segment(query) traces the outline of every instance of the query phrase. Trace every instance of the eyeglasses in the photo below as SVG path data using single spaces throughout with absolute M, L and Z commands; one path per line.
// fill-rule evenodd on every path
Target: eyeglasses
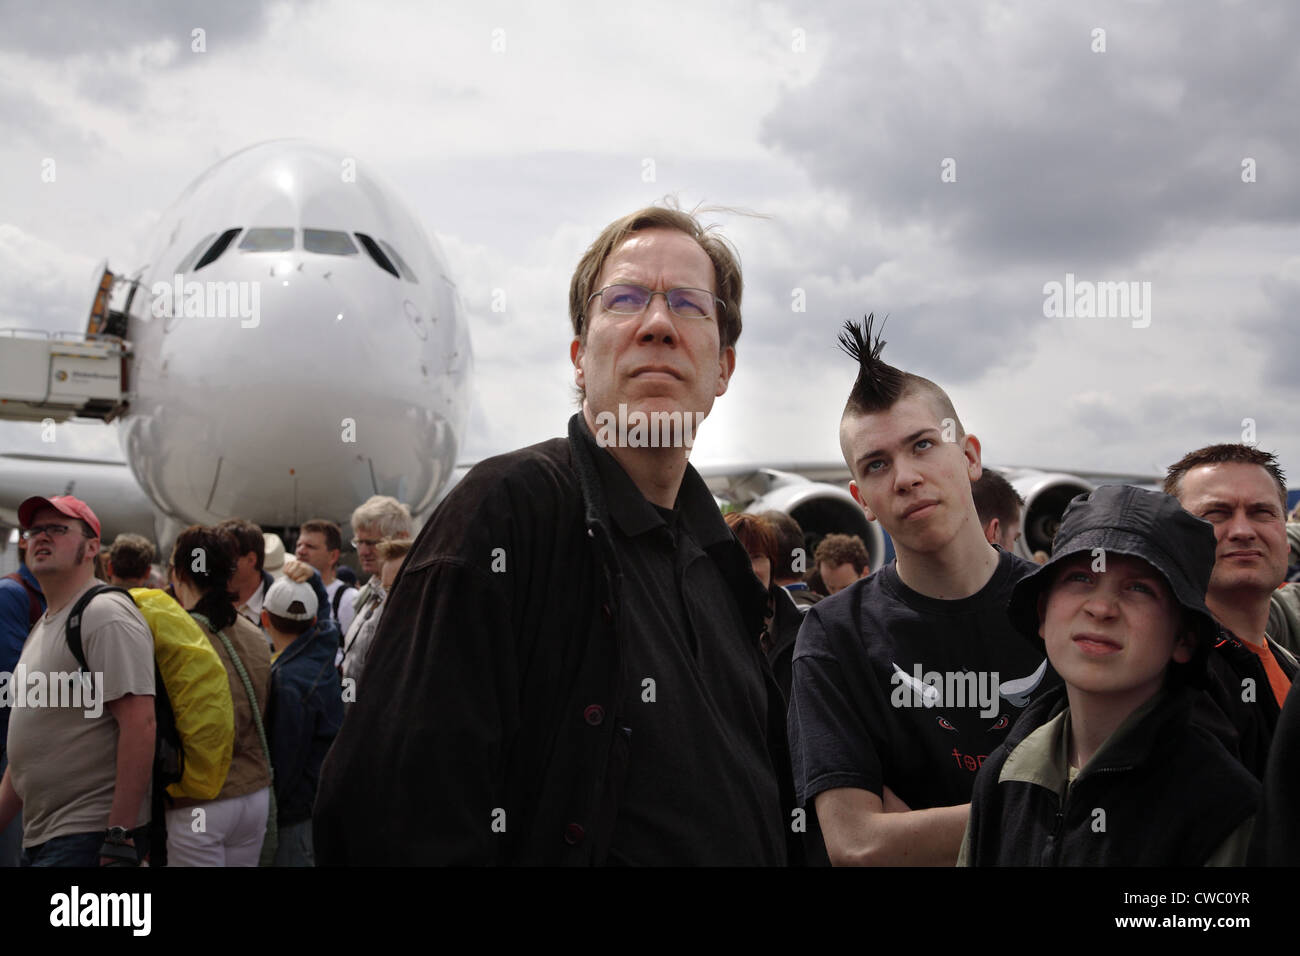
M 69 525 L 55 524 L 47 524 L 43 525 L 37 525 L 21 531 L 21 539 L 28 542 L 42 534 L 47 534 L 52 538 L 61 538 L 71 530 Z
M 377 547 L 382 541 L 382 539 L 374 539 L 376 540 L 352 538 L 350 542 L 355 549 L 359 549 L 363 546 L 370 547 Z
M 600 296 L 602 308 L 608 312 L 621 315 L 635 315 L 643 313 L 655 295 L 663 295 L 671 313 L 685 319 L 700 319 L 713 318 L 716 314 L 715 307 L 725 310 L 725 303 L 715 295 L 705 290 L 685 287 L 662 291 L 652 291 L 642 286 L 631 284 L 614 284 L 592 294 L 587 301 L 589 307 L 592 299 Z

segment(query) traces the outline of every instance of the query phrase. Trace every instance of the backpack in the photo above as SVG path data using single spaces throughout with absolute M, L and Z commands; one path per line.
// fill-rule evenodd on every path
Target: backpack
M 210 801 L 219 794 L 229 770 L 234 746 L 234 711 L 227 671 L 208 638 L 185 610 L 163 590 L 139 588 L 131 590 L 100 584 L 85 591 L 69 612 L 66 630 L 67 646 L 81 669 L 88 673 L 80 627 L 85 607 L 99 594 L 117 592 L 130 597 L 153 634 L 155 655 L 155 714 L 157 730 L 153 767 L 151 841 L 151 865 L 166 865 L 164 814 L 168 796 Z
M 350 590 L 356 590 L 343 583 L 336 591 L 331 603 L 334 621 L 338 621 L 339 617 L 339 607 L 345 594 Z

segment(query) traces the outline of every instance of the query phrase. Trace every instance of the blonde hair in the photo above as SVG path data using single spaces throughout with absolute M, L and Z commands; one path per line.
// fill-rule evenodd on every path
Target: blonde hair
M 413 521 L 408 507 L 390 496 L 374 495 L 355 509 L 351 517 L 351 524 L 354 532 L 358 532 L 361 528 L 375 527 L 384 538 L 411 537 L 413 530 Z
M 385 539 L 379 543 L 376 549 L 379 557 L 385 563 L 392 560 L 402 559 L 408 554 L 414 543 L 409 539 Z

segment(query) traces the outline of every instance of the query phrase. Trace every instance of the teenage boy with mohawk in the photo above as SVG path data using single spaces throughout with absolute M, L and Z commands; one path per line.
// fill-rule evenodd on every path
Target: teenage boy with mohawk
M 853 476 L 850 489 L 870 520 L 879 520 L 894 542 L 896 561 L 808 609 L 795 647 L 789 731 L 798 800 L 816 814 L 833 865 L 954 865 L 961 845 L 975 773 L 1049 675 L 1041 650 L 1015 632 L 1005 611 L 1014 584 L 1036 566 L 987 542 L 974 506 L 971 485 L 981 474 L 979 441 L 964 431 L 948 396 L 934 382 L 892 367 L 879 358 L 885 342 L 872 338 L 872 315 L 862 328 L 849 321 L 839 342 L 860 367 L 840 424 L 841 447 Z
M 1074 500 L 1064 514 L 1050 561 L 1017 584 L 1008 613 L 1024 635 L 1042 638 L 1050 661 L 1065 683 L 1038 698 L 978 774 L 960 865 L 1078 866 L 1083 865 L 1152 866 L 1243 865 L 1261 786 L 1211 732 L 1192 723 L 1195 687 L 1204 683 L 1209 646 L 1218 639 L 1218 627 L 1204 601 L 1215 560 L 1215 532 L 1209 523 L 1186 512 L 1174 497 L 1130 486 L 1107 485 Z

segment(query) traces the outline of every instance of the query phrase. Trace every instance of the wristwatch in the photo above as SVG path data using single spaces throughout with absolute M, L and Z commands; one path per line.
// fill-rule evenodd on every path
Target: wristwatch
M 134 867 L 138 865 L 137 852 L 131 843 L 131 832 L 122 826 L 114 826 L 106 829 L 104 841 L 100 848 L 101 866 L 125 867 L 124 866 Z M 102 860 L 108 860 L 108 863 L 103 863 Z

